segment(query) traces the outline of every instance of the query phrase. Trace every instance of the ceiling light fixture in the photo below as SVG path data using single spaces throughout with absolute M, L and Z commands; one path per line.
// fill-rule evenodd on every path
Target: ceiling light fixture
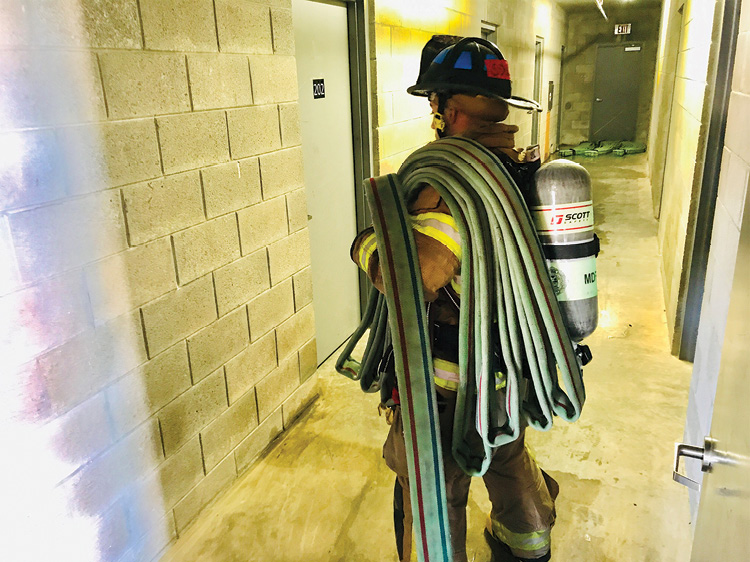
M 608 17 L 605 12 L 603 6 L 603 1 L 605 0 L 595 0 L 596 3 L 605 20 L 608 20 Z

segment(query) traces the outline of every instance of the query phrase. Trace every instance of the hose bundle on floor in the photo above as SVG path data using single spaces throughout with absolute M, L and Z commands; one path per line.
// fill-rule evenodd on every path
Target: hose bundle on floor
M 585 397 L 581 369 L 565 327 L 546 268 L 544 256 L 529 212 L 517 187 L 497 157 L 476 142 L 456 136 L 435 141 L 410 155 L 397 174 L 366 181 L 386 295 L 373 291 L 362 322 L 337 361 L 338 372 L 361 381 L 364 391 L 378 389 L 381 358 L 388 344 L 392 343 L 404 420 L 410 476 L 430 488 L 412 485 L 412 504 L 419 544 L 434 529 L 435 552 L 443 552 L 446 523 L 434 518 L 435 525 L 424 524 L 425 503 L 433 493 L 437 502 L 426 518 L 445 514 L 444 493 L 431 354 L 419 266 L 406 204 L 425 184 L 434 187 L 446 202 L 461 234 L 461 303 L 459 321 L 459 381 L 453 437 L 453 457 L 468 474 L 482 475 L 489 466 L 493 448 L 517 439 L 526 423 L 538 429 L 550 429 L 555 414 L 571 422 L 579 417 Z M 353 349 L 368 327 L 371 331 L 361 365 L 350 357 Z M 481 451 L 471 445 L 477 432 L 481 438 Z

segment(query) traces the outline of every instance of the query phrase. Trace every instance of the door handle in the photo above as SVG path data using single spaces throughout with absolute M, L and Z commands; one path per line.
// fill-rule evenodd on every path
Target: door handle
M 604 100 L 601 98 L 597 98 L 599 97 L 595 98 L 595 102 L 601 102 Z
M 721 451 L 716 448 L 717 440 L 707 436 L 704 439 L 704 447 L 697 447 L 681 443 L 677 443 L 675 447 L 675 457 L 673 475 L 673 480 L 694 490 L 700 490 L 700 484 L 697 482 L 679 473 L 679 467 L 680 457 L 692 458 L 701 460 L 701 468 L 702 472 L 711 472 L 714 464 L 729 464 L 733 465 L 741 463 L 742 459 L 739 455 L 735 455 L 729 452 Z

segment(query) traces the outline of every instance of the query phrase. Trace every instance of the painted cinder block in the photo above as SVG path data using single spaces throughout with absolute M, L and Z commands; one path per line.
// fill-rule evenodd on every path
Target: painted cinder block
M 7 367 L 19 366 L 30 360 L 35 356 L 64 342 L 87 330 L 93 323 L 82 277 L 79 272 L 73 272 L 6 295 L 0 299 L 0 316 L 4 321 L 0 328 L 0 340 L 4 345 L 4 349 L 13 350 L 12 356 L 5 358 Z
M 189 282 L 240 257 L 240 248 L 237 221 L 235 214 L 228 214 L 182 231 L 173 235 L 173 241 L 179 282 L 181 285 Z
M 218 51 L 214 13 L 212 0 L 141 0 L 140 5 L 144 39 L 146 49 L 157 50 L 182 51 Z
M 289 193 L 286 196 L 289 221 L 289 232 L 293 233 L 307 226 L 308 220 L 306 193 L 304 189 L 300 189 Z
M 188 346 L 193 384 L 202 379 L 244 349 L 249 344 L 249 336 L 247 315 L 245 309 L 238 309 L 201 330 L 188 339 Z
M 190 335 L 217 318 L 212 277 L 208 275 L 167 294 L 147 304 L 141 309 L 148 347 L 149 357 L 154 357 L 159 353 L 185 337 Z
M 235 456 L 238 472 L 241 473 L 248 469 L 269 446 L 283 430 L 283 426 L 282 409 L 279 407 L 264 420 L 259 425 L 255 430 L 239 444 L 235 451 Z
M 157 179 L 123 188 L 125 212 L 131 244 L 138 245 L 168 234 L 193 226 L 205 220 L 201 190 L 199 172 L 189 172 Z
M 56 274 L 118 252 L 127 248 L 126 232 L 119 191 L 112 190 L 90 194 L 76 199 L 66 200 L 60 203 L 11 214 L 9 220 L 18 268 L 23 280 L 29 282 Z
M 252 3 L 241 0 L 216 0 L 216 20 L 218 27 L 219 46 L 221 51 L 229 53 L 270 54 L 273 50 L 270 14 L 269 7 L 261 4 Z
M 15 378 L 19 383 L 18 391 L 26 396 L 24 418 L 36 421 L 46 420 L 63 414 L 119 377 L 131 371 L 147 360 L 140 316 L 137 311 L 117 318 L 93 329 L 85 320 L 77 336 L 56 318 L 44 318 L 45 338 L 54 332 L 49 329 L 57 325 L 66 328 L 58 345 L 17 369 Z M 75 292 L 74 286 L 63 284 L 61 292 L 55 295 L 54 301 L 62 306 L 62 317 L 70 322 L 74 320 L 82 302 Z M 12 316 L 4 316 L 17 331 L 25 325 L 20 322 L 14 323 Z M 42 312 L 44 307 L 39 307 L 36 312 Z M 25 338 L 26 346 L 32 341 Z
M 189 70 L 190 90 L 194 110 L 201 110 L 234 107 L 252 104 L 252 94 L 248 60 L 246 56 L 240 55 L 218 54 L 194 54 L 187 57 Z
M 255 297 L 264 291 L 270 288 L 270 279 L 268 265 L 267 254 L 265 250 L 259 250 L 216 270 L 214 276 L 217 302 L 220 317 Z
M 281 240 L 270 245 L 268 249 L 269 253 L 269 264 L 272 286 L 278 283 L 294 274 L 310 264 L 310 242 L 308 229 L 305 228 Z
M 282 146 L 285 148 L 296 146 L 301 144 L 301 135 L 298 102 L 287 103 L 279 104 L 279 111 L 281 130 Z
M 243 396 L 261 379 L 277 367 L 277 359 L 275 335 L 272 331 L 252 344 L 242 352 L 227 362 L 225 369 L 229 400 L 232 405 Z
M 226 389 L 223 369 L 219 369 L 193 386 L 162 409 L 158 414 L 166 457 L 170 456 L 227 408 Z
M 306 342 L 315 336 L 315 327 L 313 305 L 308 305 L 277 327 L 277 347 L 279 359 L 282 360 L 292 353 L 296 353 L 299 348 Z
M 260 157 L 263 198 L 268 199 L 296 190 L 304 185 L 304 173 L 301 146 L 266 154 Z
M 272 151 L 281 148 L 278 110 L 276 105 L 262 105 L 227 111 L 229 135 L 232 158 L 242 158 Z
M 283 426 L 286 431 L 300 414 L 314 402 L 319 395 L 318 382 L 317 377 L 310 378 L 289 396 L 284 402 L 282 406 Z
M 101 140 L 101 149 L 94 144 L 91 148 L 91 154 L 96 154 L 101 150 L 106 168 L 106 176 L 111 187 L 143 181 L 159 176 L 162 171 L 155 122 L 152 118 L 101 123 L 92 135 L 91 128 L 71 128 L 70 133 L 76 137 L 70 141 L 79 143 L 82 151 L 86 149 L 81 143 L 96 141 L 99 133 Z
M 303 382 L 313 375 L 317 369 L 317 353 L 316 340 L 313 338 L 299 349 L 300 377 L 301 382 Z
M 99 57 L 109 116 L 118 119 L 123 118 L 183 112 L 190 110 L 187 74 L 184 55 L 131 51 L 113 51 L 100 53 Z
M 182 500 L 175 505 L 174 516 L 178 533 L 182 533 L 197 516 L 219 493 L 229 487 L 232 482 L 236 479 L 237 475 L 234 456 L 229 455 L 203 478 Z
M 278 55 L 269 56 L 259 55 L 250 55 L 250 64 L 253 92 L 253 99 L 256 104 L 264 104 L 295 101 L 298 99 L 298 89 L 295 57 Z
M 191 113 L 157 118 L 158 129 L 164 172 L 168 174 L 207 166 L 229 160 L 229 152 L 226 122 L 224 112 L 220 111 L 207 112 Z
M 103 393 L 98 393 L 60 417 L 53 420 L 45 426 L 44 433 L 54 437 L 54 443 L 50 443 L 54 448 L 57 457 L 68 464 L 70 472 L 97 455 L 113 443 L 114 437 L 110 427 L 107 402 Z
M 126 500 L 120 498 L 112 507 L 102 514 L 97 531 L 97 537 L 99 548 L 98 555 L 104 559 L 113 560 L 119 560 L 130 546 L 131 542 L 131 535 L 128 523 L 128 514 L 126 506 Z
M 87 44 L 92 48 L 104 48 L 137 49 L 142 47 L 142 37 L 139 18 L 137 0 L 82 0 L 81 4 L 83 20 L 83 26 L 86 32 Z
M 139 425 L 191 386 L 191 382 L 186 343 L 182 341 L 163 352 L 106 388 L 106 394 L 113 426 L 117 435 L 124 435 Z
M 11 117 L 13 128 L 24 128 L 82 123 L 97 121 L 103 116 L 103 102 L 101 90 L 94 80 L 97 76 L 96 58 L 86 51 L 75 49 L 45 49 L 31 48 L 4 51 L 3 63 L 0 67 L 0 86 Z
M 312 280 L 312 271 L 310 267 L 308 267 L 293 275 L 294 290 L 295 310 L 298 311 L 312 302 L 313 297 Z
M 161 454 L 161 447 L 159 441 L 159 428 L 154 418 L 140 426 L 133 432 L 87 464 L 59 486 L 61 492 L 74 499 L 70 508 L 91 516 L 104 512 L 124 492 L 136 481 L 152 472 Z
M 252 341 L 256 341 L 263 335 L 291 316 L 294 312 L 292 281 L 289 279 L 263 293 L 248 303 L 248 314 Z
M 258 424 L 258 418 L 255 391 L 254 388 L 241 397 L 214 421 L 201 431 L 201 439 L 206 470 L 210 471 L 238 445 Z
M 15 259 L 15 253 L 13 247 L 7 215 L 0 218 L 0 262 L 5 265 L 0 271 L 0 296 L 5 295 L 21 287 L 20 274 Z
M 292 9 L 271 8 L 271 20 L 273 39 L 274 53 L 278 55 L 295 55 L 294 28 L 292 18 Z
M 299 366 L 296 354 L 279 363 L 279 366 L 256 385 L 256 390 L 258 405 L 258 414 L 260 420 L 264 420 L 275 410 L 279 407 L 282 403 L 299 385 Z
M 134 309 L 176 288 L 176 281 L 173 255 L 169 238 L 164 237 L 111 256 L 85 267 L 86 283 L 96 321 L 115 317 Z
M 207 168 L 201 170 L 207 217 L 211 218 L 246 207 L 259 202 L 261 198 L 261 188 L 258 158 L 250 158 Z
M 138 538 L 134 540 L 126 555 L 119 559 L 118 562 L 132 562 L 160 560 L 162 556 L 167 552 L 168 546 L 176 540 L 177 536 L 173 512 L 169 512 L 166 516 L 161 517 L 158 521 L 149 521 L 147 525 L 143 525 L 140 530 L 142 531 Z M 133 526 L 133 521 L 140 521 L 135 517 L 131 516 L 129 520 Z M 156 491 L 149 496 L 149 501 L 152 502 L 155 495 Z
M 196 435 L 165 460 L 159 467 L 160 480 L 164 507 L 168 509 L 174 506 L 192 488 L 204 477 L 200 440 Z
M 246 255 L 288 235 L 289 230 L 288 223 L 286 201 L 284 197 L 277 198 L 254 205 L 238 212 L 240 237 L 242 245 L 242 253 Z
M 69 189 L 66 174 L 65 148 L 60 135 L 49 129 L 41 130 L 9 131 L 0 133 L 0 145 L 7 147 L 14 147 L 15 156 L 6 153 L 5 161 L 0 169 L 0 183 L 3 187 L 0 191 L 0 209 L 6 210 L 54 201 L 65 197 Z

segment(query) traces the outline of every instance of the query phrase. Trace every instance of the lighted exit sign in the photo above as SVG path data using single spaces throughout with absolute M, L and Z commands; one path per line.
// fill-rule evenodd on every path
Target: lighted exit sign
M 615 25 L 614 34 L 617 35 L 626 35 L 631 33 L 631 25 L 633 24 L 628 23 L 626 24 L 617 24 Z

